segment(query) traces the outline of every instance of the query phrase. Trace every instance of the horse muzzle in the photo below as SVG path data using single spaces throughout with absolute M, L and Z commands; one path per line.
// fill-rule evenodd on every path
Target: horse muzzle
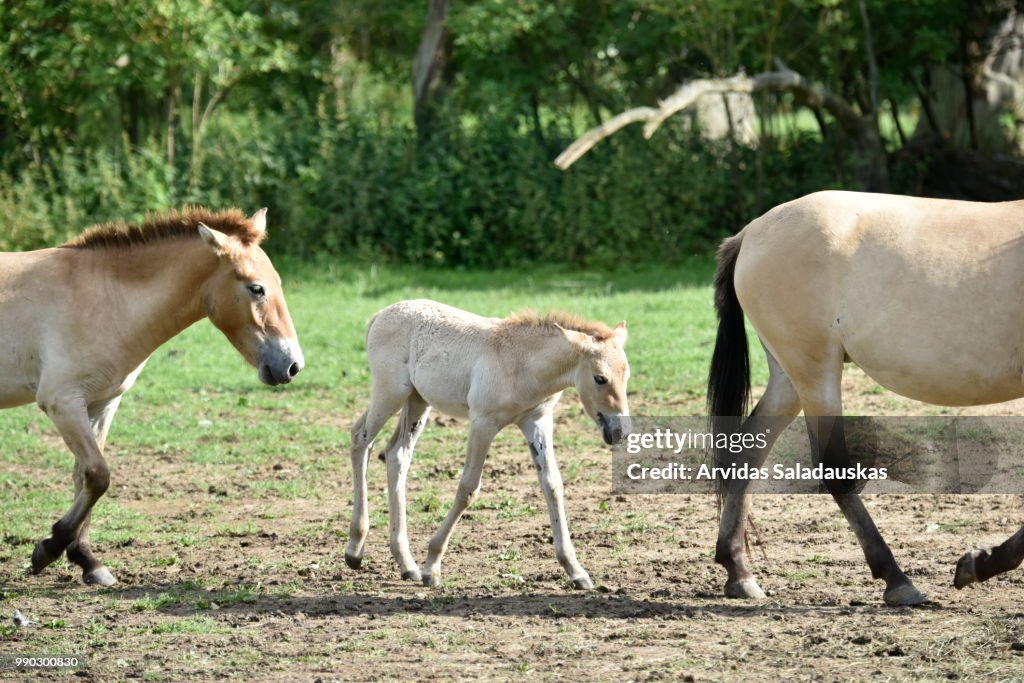
M 304 360 L 303 355 L 296 341 L 288 339 L 278 339 L 267 343 L 261 351 L 258 366 L 258 372 L 261 382 L 270 386 L 275 386 L 290 383 L 294 378 L 304 367 Z
M 624 421 L 629 417 L 621 415 L 617 415 L 607 416 L 599 412 L 598 414 L 598 423 L 601 428 L 604 441 L 608 445 L 613 445 L 621 441 L 625 432 L 628 427 Z

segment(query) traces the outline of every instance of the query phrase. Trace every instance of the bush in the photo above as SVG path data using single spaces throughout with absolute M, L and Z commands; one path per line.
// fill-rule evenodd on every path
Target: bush
M 249 212 L 265 204 L 271 207 L 271 251 L 304 257 L 322 253 L 348 260 L 380 259 L 404 263 L 485 267 L 543 262 L 605 267 L 623 262 L 679 262 L 695 252 L 707 252 L 721 238 L 773 205 L 828 185 L 825 149 L 814 138 L 791 138 L 786 149 L 764 155 L 759 175 L 757 151 L 705 142 L 678 127 L 665 126 L 652 141 L 644 141 L 637 130 L 625 131 L 602 143 L 567 172 L 556 170 L 551 161 L 573 137 L 567 133 L 545 142 L 513 121 L 490 119 L 472 127 L 455 125 L 427 141 L 419 140 L 411 127 L 383 127 L 365 115 L 342 119 L 300 109 L 276 114 L 248 112 L 220 117 L 204 138 L 199 172 L 193 178 L 186 140 L 173 167 L 156 144 L 117 155 L 102 150 L 80 154 L 72 148 L 49 153 L 46 163 L 0 177 L 0 222 L 8 228 L 0 237 L 0 249 L 27 249 L 56 243 L 93 222 L 117 219 L 133 220 L 190 202 L 216 207 L 238 205 Z

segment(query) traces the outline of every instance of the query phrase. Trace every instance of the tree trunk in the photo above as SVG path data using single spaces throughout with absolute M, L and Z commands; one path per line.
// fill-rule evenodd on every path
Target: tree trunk
M 435 122 L 439 96 L 444 86 L 444 74 L 449 58 L 450 44 L 448 32 L 445 24 L 448 8 L 448 0 L 430 0 L 428 12 L 420 43 L 412 64 L 412 74 L 414 102 L 414 122 L 421 137 L 427 137 L 432 131 Z

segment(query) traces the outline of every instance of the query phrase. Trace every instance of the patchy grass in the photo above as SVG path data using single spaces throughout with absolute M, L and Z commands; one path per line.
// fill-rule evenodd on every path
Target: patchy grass
M 767 559 L 753 553 L 772 603 L 758 608 L 720 600 L 722 573 L 710 563 L 715 531 L 714 499 L 706 496 L 610 496 L 609 453 L 569 390 L 556 417 L 556 450 L 567 485 L 567 509 L 579 557 L 600 588 L 594 593 L 573 592 L 553 553 L 546 509 L 522 436 L 509 429 L 495 440 L 480 497 L 456 531 L 442 573 L 444 586 L 432 590 L 398 580 L 388 549 L 384 466 L 370 462 L 370 535 L 362 570 L 349 570 L 343 559 L 350 500 L 348 430 L 369 398 L 363 327 L 373 312 L 401 298 L 430 297 L 486 315 L 505 315 L 520 308 L 566 309 L 609 322 L 629 321 L 632 408 L 636 414 L 689 415 L 703 412 L 704 383 L 715 330 L 710 287 L 711 263 L 703 260 L 676 269 L 646 268 L 616 273 L 541 271 L 455 272 L 341 266 L 283 268 L 286 292 L 309 365 L 294 385 L 264 388 L 219 332 L 203 321 L 158 350 L 123 403 L 108 440 L 113 486 L 94 511 L 92 541 L 122 583 L 108 590 L 81 586 L 78 570 L 62 559 L 37 578 L 25 575 L 33 545 L 70 503 L 72 458 L 51 425 L 33 406 L 0 411 L 0 653 L 87 653 L 94 680 L 203 680 L 222 677 L 274 680 L 397 677 L 635 680 L 719 677 L 726 657 L 756 659 L 766 681 L 782 677 L 849 678 L 868 670 L 893 679 L 948 677 L 967 672 L 1007 678 L 1019 669 L 1018 585 L 991 592 L 987 584 L 973 592 L 989 610 L 986 620 L 975 617 L 975 604 L 958 593 L 945 611 L 879 611 L 881 587 L 871 582 L 855 542 L 825 498 L 766 497 L 754 511 L 767 542 Z M 893 548 L 929 591 L 948 583 L 948 563 L 935 548 L 967 548 L 982 532 L 996 541 L 1019 512 L 1017 503 L 994 496 L 976 504 L 913 502 L 893 510 L 883 523 L 898 536 Z M 417 559 L 452 501 L 466 442 L 466 423 L 433 418 L 419 444 L 409 477 L 409 532 Z M 876 410 L 885 398 L 863 381 L 850 391 Z M 763 358 L 753 352 L 755 384 L 765 381 Z M 17 607 L 33 624 L 14 628 L 9 616 Z M 848 643 L 869 633 L 861 653 Z M 734 679 L 752 671 L 739 659 Z

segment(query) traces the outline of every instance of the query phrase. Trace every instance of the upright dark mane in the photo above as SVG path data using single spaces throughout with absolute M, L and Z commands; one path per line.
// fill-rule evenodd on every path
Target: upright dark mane
M 208 227 L 238 238 L 246 246 L 259 242 L 263 235 L 255 231 L 251 221 L 241 210 L 233 208 L 217 212 L 197 207 L 189 207 L 180 212 L 172 211 L 164 215 L 148 218 L 143 224 L 127 224 L 123 222 L 106 223 L 88 228 L 85 232 L 65 243 L 63 247 L 81 249 L 130 247 L 168 239 L 197 236 L 198 223 L 205 223 Z
M 592 336 L 601 342 L 614 337 L 615 332 L 603 322 L 591 321 L 571 313 L 556 311 L 541 315 L 528 310 L 515 313 L 506 318 L 502 321 L 505 326 L 510 327 L 556 330 L 556 326 L 585 333 Z

